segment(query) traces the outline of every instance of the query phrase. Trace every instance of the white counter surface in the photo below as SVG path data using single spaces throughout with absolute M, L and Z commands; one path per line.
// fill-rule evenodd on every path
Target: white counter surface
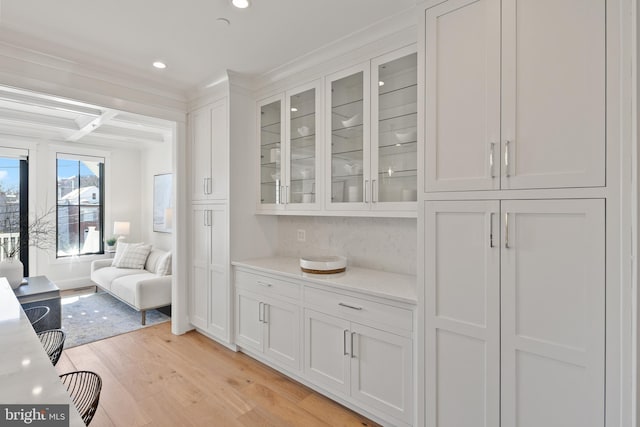
M 355 291 L 415 305 L 417 300 L 416 291 L 416 277 L 414 276 L 361 268 L 348 266 L 344 273 L 330 274 L 325 275 L 304 273 L 300 269 L 298 258 L 280 257 L 271 257 L 232 262 L 236 267 L 247 267 L 257 271 L 277 274 L 318 284 L 342 289 Z
M 72 402 L 55 369 L 51 363 L 28 319 L 22 310 L 20 304 L 5 278 L 0 278 L 0 404 L 46 405 L 51 404 L 69 404 L 70 426 L 84 426 L 84 423 Z

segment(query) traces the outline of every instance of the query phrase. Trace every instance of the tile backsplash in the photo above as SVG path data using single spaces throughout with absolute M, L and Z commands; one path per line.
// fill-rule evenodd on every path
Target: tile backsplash
M 278 220 L 278 240 L 277 255 L 296 257 L 303 255 L 342 255 L 347 257 L 349 265 L 360 267 L 414 275 L 416 274 L 417 247 L 417 219 L 337 217 L 314 217 L 280 216 Z M 296 235 L 299 229 L 305 230 L 305 242 L 299 242 Z

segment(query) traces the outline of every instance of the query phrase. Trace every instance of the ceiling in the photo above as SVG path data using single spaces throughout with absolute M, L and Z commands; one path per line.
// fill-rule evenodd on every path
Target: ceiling
M 416 0 L 251 0 L 251 7 L 243 10 L 234 8 L 228 0 L 120 0 L 98 1 L 76 0 L 0 0 L 0 43 L 24 49 L 110 73 L 142 79 L 186 96 L 220 79 L 229 70 L 248 76 L 256 76 L 276 69 L 298 58 L 332 43 L 339 45 L 346 36 L 365 31 L 370 26 L 416 6 Z M 5 135 L 50 139 L 64 142 L 141 148 L 171 139 L 172 124 L 165 121 L 0 86 L 0 136 Z M 152 61 L 163 60 L 169 66 L 163 70 L 152 68 Z M 229 20 L 228 25 L 217 18 Z
M 292 60 L 415 6 L 417 0 L 252 0 L 249 9 L 238 9 L 232 6 L 229 0 L 120 0 L 98 1 L 76 0 L 0 0 L 0 29 L 18 34 L 13 40 L 21 40 L 29 44 L 28 48 L 63 57 L 72 55 L 76 61 L 79 56 L 88 62 L 152 79 L 174 89 L 187 92 L 216 80 L 228 69 L 241 74 L 258 75 L 274 69 Z M 162 60 L 169 66 L 164 70 L 156 70 L 151 66 L 154 60 Z M 229 26 L 217 18 L 227 18 Z

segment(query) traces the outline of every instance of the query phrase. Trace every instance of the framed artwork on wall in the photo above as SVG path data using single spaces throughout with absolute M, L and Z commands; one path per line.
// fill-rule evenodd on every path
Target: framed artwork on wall
M 156 232 L 171 233 L 172 231 L 173 216 L 172 197 L 172 174 L 170 173 L 164 174 L 154 175 L 153 212 L 153 231 Z

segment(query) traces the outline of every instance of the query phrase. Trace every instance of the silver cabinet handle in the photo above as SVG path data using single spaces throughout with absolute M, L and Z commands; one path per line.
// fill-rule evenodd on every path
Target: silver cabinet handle
M 280 186 L 280 191 L 278 199 L 278 203 L 281 204 L 283 204 L 283 192 L 284 186 Z
M 349 354 L 347 351 L 347 343 L 346 345 L 347 337 L 347 333 L 349 332 L 346 328 L 343 332 L 343 355 L 347 355 Z
M 363 190 L 364 203 L 368 203 L 367 192 L 368 194 L 368 186 L 369 180 L 365 180 L 364 183 L 364 192 Z
M 269 323 L 270 317 L 270 305 L 266 303 L 263 303 L 263 323 L 265 324 Z
M 490 175 L 491 178 L 495 178 L 494 167 L 494 152 L 496 143 L 494 142 L 493 141 L 490 145 L 489 161 Z
M 259 302 L 259 322 L 263 323 L 263 304 L 265 303 Z
M 289 186 L 285 186 L 285 194 L 284 192 L 285 200 L 285 204 L 288 204 L 289 202 L 288 192 L 289 190 Z
M 509 150 L 510 142 L 508 139 L 505 143 L 505 153 L 504 157 L 505 169 L 505 175 L 506 177 L 510 177 L 509 158 Z
M 354 353 L 354 337 L 356 333 L 354 332 L 352 332 L 351 335 L 350 344 L 351 342 L 351 350 L 350 348 L 351 354 L 351 358 L 355 358 L 356 357 Z
M 204 195 L 208 194 L 207 191 L 207 178 L 203 178 L 203 193 Z
M 509 241 L 509 226 L 508 224 L 509 214 L 507 211 L 505 214 L 505 248 L 508 249 L 510 248 Z
M 489 246 L 490 248 L 494 248 L 493 231 L 493 226 L 494 216 L 494 212 L 490 213 L 490 220 L 489 239 Z
M 361 310 L 364 308 L 357 306 L 353 306 L 345 303 L 339 302 L 338 305 L 340 305 L 340 306 L 356 310 Z
M 207 227 L 212 226 L 212 211 L 210 210 L 203 210 L 203 216 L 204 226 Z
M 206 228 L 208 225 L 208 219 L 207 210 L 203 210 L 203 224 Z
M 262 285 L 260 286 L 270 287 L 273 285 L 271 284 L 266 282 L 258 281 L 257 280 L 257 284 Z
M 207 194 L 212 194 L 212 190 L 213 184 L 212 178 L 207 178 Z

